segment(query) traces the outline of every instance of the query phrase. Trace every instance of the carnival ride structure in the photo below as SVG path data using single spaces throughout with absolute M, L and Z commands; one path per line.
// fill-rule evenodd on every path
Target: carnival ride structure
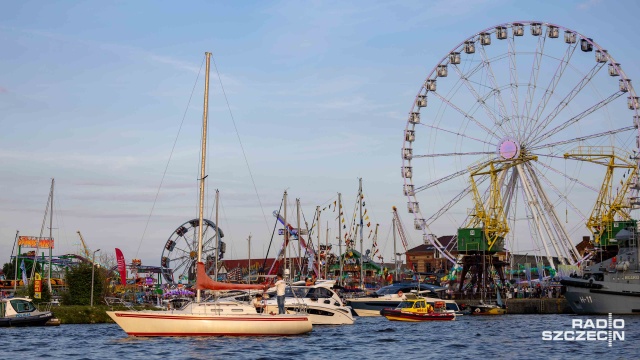
M 413 102 L 403 135 L 402 162 L 403 191 L 408 200 L 408 212 L 414 214 L 414 228 L 444 257 L 454 264 L 462 263 L 463 273 L 470 272 L 475 283 L 493 280 L 488 268 L 499 270 L 506 266 L 507 254 L 516 252 L 534 254 L 555 271 L 559 265 L 574 266 L 586 257 L 574 245 L 588 227 L 595 244 L 606 244 L 615 234 L 615 221 L 631 221 L 630 211 L 638 206 L 638 133 L 640 101 L 628 77 L 613 56 L 592 38 L 562 26 L 540 21 L 522 21 L 500 24 L 483 30 L 465 39 L 444 55 L 427 76 Z M 456 239 L 445 246 L 437 238 L 453 233 Z M 601 172 L 603 164 L 608 168 L 604 179 L 593 175 Z M 584 213 L 596 203 L 591 215 Z

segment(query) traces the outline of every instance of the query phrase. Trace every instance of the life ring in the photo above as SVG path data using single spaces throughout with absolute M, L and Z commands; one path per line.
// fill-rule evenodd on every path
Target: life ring
M 473 311 L 476 313 L 480 313 L 482 311 L 478 308 L 477 308 Z
M 402 297 L 403 296 L 403 292 L 402 291 L 398 291 L 397 295 L 399 296 L 397 297 Z

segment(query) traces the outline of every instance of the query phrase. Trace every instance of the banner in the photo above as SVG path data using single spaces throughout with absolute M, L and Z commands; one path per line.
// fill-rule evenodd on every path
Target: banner
M 117 264 L 120 275 L 121 284 L 126 286 L 126 277 L 127 275 L 125 259 L 121 250 L 117 248 L 115 248 Z
M 41 277 L 39 273 L 36 273 L 35 275 L 34 288 L 34 298 L 37 299 L 41 299 L 42 284 Z
M 36 248 L 45 249 L 49 248 L 54 249 L 54 239 L 50 238 L 43 238 L 28 236 L 19 236 L 18 241 L 18 245 L 22 247 L 29 248 Z
M 539 276 L 538 276 L 540 281 L 542 281 L 544 277 L 544 266 L 543 262 L 538 262 L 537 265 L 537 271 Z

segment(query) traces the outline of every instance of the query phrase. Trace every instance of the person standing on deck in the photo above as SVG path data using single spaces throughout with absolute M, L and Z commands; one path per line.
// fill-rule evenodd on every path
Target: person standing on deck
M 277 280 L 275 284 L 276 288 L 277 301 L 279 314 L 285 314 L 285 309 L 284 305 L 285 301 L 285 294 L 286 284 L 281 274 L 276 275 L 278 280 Z

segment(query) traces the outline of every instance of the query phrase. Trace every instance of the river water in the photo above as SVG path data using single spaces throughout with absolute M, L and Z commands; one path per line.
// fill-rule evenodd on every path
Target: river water
M 606 319 L 606 316 L 544 315 L 507 315 L 493 317 L 463 316 L 452 322 L 430 322 L 416 323 L 392 322 L 380 317 L 357 318 L 356 324 L 349 326 L 315 326 L 311 334 L 292 337 L 258 338 L 213 337 L 201 338 L 129 338 L 116 324 L 74 325 L 62 325 L 58 327 L 18 328 L 0 328 L 3 347 L 0 358 L 17 359 L 49 358 L 54 359 L 224 359 L 358 359 L 365 358 L 401 360 L 397 357 L 420 359 L 477 359 L 486 358 L 509 359 L 640 359 L 640 316 L 613 316 L 624 321 L 624 334 L 624 341 L 615 340 L 610 348 L 607 341 L 542 341 L 542 331 L 580 331 L 572 327 L 573 319 L 581 319 L 585 325 L 589 319 Z M 619 327 L 622 321 L 616 320 Z

